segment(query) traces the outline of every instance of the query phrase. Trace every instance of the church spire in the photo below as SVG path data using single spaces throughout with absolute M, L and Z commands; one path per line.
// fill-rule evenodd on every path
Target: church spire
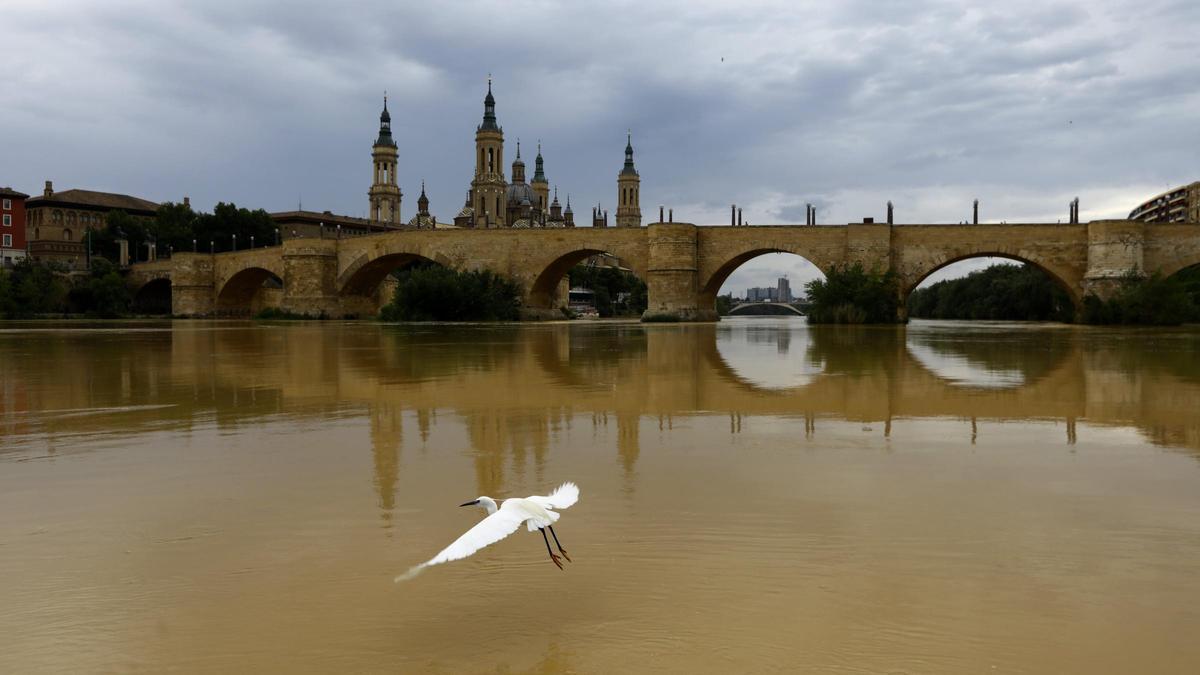
M 499 131 L 500 129 L 496 121 L 495 106 L 495 100 L 491 88 L 491 78 L 489 74 L 488 83 L 488 91 L 484 101 L 485 109 L 482 123 L 480 127 L 481 130 L 492 130 Z
M 625 162 L 621 173 L 624 175 L 638 175 L 634 167 L 633 150 L 631 143 L 631 132 L 627 132 L 627 145 L 625 149 Z
M 395 147 L 396 143 L 393 139 L 391 131 L 391 118 L 387 106 L 387 95 L 385 90 L 383 109 L 380 116 L 380 125 L 378 137 L 374 145 L 377 146 L 388 146 Z
M 540 139 L 537 145 L 538 149 L 538 153 L 535 160 L 535 173 L 533 178 L 533 182 L 547 182 L 544 172 L 544 161 L 541 152 Z

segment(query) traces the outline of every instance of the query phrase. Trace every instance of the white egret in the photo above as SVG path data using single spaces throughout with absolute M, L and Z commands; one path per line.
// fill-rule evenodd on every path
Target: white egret
M 571 562 L 567 553 L 561 546 L 552 526 L 561 516 L 552 509 L 566 509 L 577 502 L 580 489 L 572 482 L 565 482 L 549 496 L 535 496 L 505 499 L 499 507 L 496 501 L 484 495 L 459 506 L 478 505 L 486 510 L 489 515 L 428 561 L 412 567 L 409 571 L 394 578 L 395 582 L 405 581 L 414 577 L 427 567 L 464 558 L 516 532 L 523 523 L 527 524 L 528 531 L 541 530 L 551 560 L 562 570 L 561 558 L 552 551 L 545 530 L 549 530 L 562 557 Z

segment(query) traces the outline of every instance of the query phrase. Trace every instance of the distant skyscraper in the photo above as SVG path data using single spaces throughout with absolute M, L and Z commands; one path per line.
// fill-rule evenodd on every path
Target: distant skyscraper
M 785 277 L 779 277 L 777 283 L 777 297 L 779 302 L 789 303 L 792 302 L 793 298 L 790 288 L 789 280 Z

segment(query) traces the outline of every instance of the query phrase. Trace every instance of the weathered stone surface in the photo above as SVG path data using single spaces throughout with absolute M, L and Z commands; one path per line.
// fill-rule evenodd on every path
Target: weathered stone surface
M 491 270 L 516 280 L 522 288 L 524 316 L 555 318 L 566 297 L 564 278 L 572 266 L 599 252 L 613 254 L 648 284 L 649 306 L 646 314 L 690 321 L 715 319 L 715 298 L 725 280 L 741 263 L 767 252 L 786 252 L 803 256 L 824 272 L 837 265 L 859 262 L 870 268 L 895 270 L 900 277 L 902 301 L 928 275 L 946 265 L 970 257 L 997 256 L 1034 264 L 1060 283 L 1077 304 L 1088 291 L 1106 295 L 1127 272 L 1171 274 L 1200 261 L 1200 224 L 1146 224 L 1130 221 L 1099 221 L 1081 224 L 896 225 L 863 223 L 838 226 L 697 227 L 687 223 L 654 223 L 644 228 L 403 230 L 346 239 L 294 239 L 281 246 L 214 255 L 178 253 L 171 259 L 132 266 L 128 282 L 135 288 L 165 276 L 171 279 L 174 314 L 192 316 L 248 312 L 268 305 L 307 315 L 368 316 L 391 299 L 391 287 L 384 287 L 389 271 L 421 259 L 458 269 Z M 263 286 L 271 277 L 282 280 L 282 293 Z

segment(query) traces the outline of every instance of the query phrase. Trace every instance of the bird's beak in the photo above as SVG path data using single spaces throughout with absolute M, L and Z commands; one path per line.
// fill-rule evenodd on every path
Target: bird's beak
M 479 499 L 471 501 L 461 504 L 460 503 L 460 507 L 470 506 L 479 504 Z

